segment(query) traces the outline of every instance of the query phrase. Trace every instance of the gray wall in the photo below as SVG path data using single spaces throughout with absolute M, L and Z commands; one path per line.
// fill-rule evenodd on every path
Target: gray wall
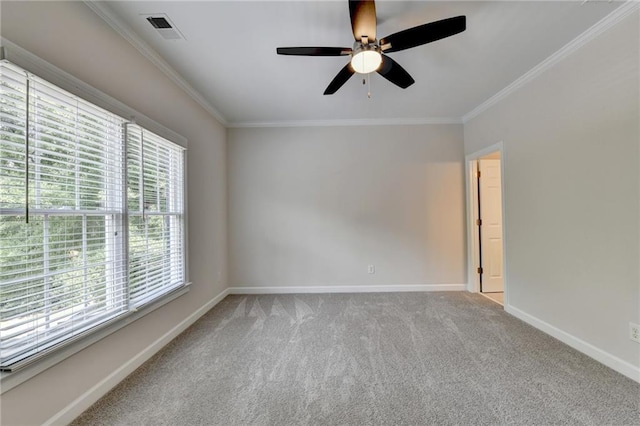
M 637 12 L 574 53 L 516 92 L 465 125 L 465 150 L 467 154 L 503 140 L 505 151 L 506 252 L 507 276 L 510 305 L 633 365 L 640 366 L 640 345 L 629 340 L 628 322 L 640 320 L 639 233 L 639 67 L 639 21 Z
M 464 205 L 463 125 L 422 125 L 418 126 L 378 126 L 232 129 L 228 131 L 230 285 L 241 287 L 466 284 Z M 376 273 L 371 275 L 366 272 L 369 264 L 375 265 Z
M 91 388 L 221 292 L 226 286 L 226 212 L 225 129 L 127 42 L 112 30 L 82 2 L 2 2 L 2 36 L 153 119 L 188 139 L 189 233 L 190 277 L 193 283 L 189 293 L 2 395 L 2 424 L 41 424 Z
M 283 286 L 429 284 L 465 283 L 466 275 L 462 155 L 503 140 L 505 145 L 507 275 L 511 305 L 634 365 L 640 365 L 640 346 L 628 340 L 628 321 L 640 322 L 639 227 L 638 15 L 606 33 L 465 126 L 457 125 L 260 129 L 229 129 L 229 153 L 225 152 L 225 129 L 81 2 L 2 2 L 2 6 L 1 35 L 189 139 L 189 200 L 191 292 L 2 395 L 2 424 L 40 424 L 54 415 L 225 289 L 227 282 L 227 185 L 225 165 L 229 166 L 230 283 L 235 286 Z M 376 264 L 376 275 L 366 274 L 366 265 Z

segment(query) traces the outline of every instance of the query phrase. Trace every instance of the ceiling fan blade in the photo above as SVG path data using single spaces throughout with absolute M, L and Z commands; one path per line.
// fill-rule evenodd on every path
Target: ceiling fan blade
M 372 0 L 349 0 L 349 8 L 353 33 L 355 40 L 360 42 L 365 36 L 370 41 L 376 40 L 376 27 L 377 27 L 375 2 Z
M 377 72 L 389 81 L 404 89 L 412 85 L 415 81 L 399 64 L 389 57 L 385 55 L 381 55 L 383 56 L 381 65 Z
M 328 86 L 324 92 L 324 95 L 330 95 L 335 93 L 339 88 L 343 86 L 346 82 L 355 72 L 352 67 L 350 62 L 345 66 L 340 71 Z
M 349 55 L 352 51 L 352 49 L 347 47 L 343 48 L 344 47 L 277 47 L 277 54 L 284 55 L 314 56 L 338 56 Z
M 466 16 L 458 16 L 425 24 L 395 33 L 380 40 L 381 49 L 386 53 L 399 51 L 418 46 L 435 41 L 463 32 L 466 28 Z

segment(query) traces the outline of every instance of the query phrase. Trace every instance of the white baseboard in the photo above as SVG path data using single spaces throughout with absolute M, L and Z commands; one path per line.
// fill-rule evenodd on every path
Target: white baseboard
M 65 425 L 69 423 L 92 405 L 135 370 L 222 300 L 229 294 L 275 294 L 308 293 L 362 293 L 385 292 L 407 292 L 462 291 L 466 290 L 466 284 L 429 284 L 425 285 L 388 285 L 358 286 L 312 286 L 248 287 L 231 287 L 226 289 L 210 301 L 140 352 L 135 356 L 49 419 L 43 425 Z M 633 380 L 640 383 L 640 368 L 616 357 L 584 341 L 510 305 L 505 305 L 505 311 L 607 366 Z
M 640 367 L 631 364 L 564 331 L 519 309 L 509 305 L 505 305 L 505 311 L 538 329 L 546 333 L 612 369 L 633 380 L 640 383 Z
M 135 370 L 181 333 L 222 300 L 229 294 L 229 288 L 225 290 L 155 341 L 113 372 L 68 405 L 43 424 L 46 425 L 67 425 L 92 405 Z
M 235 286 L 228 289 L 231 294 L 280 294 L 303 293 L 364 293 L 387 292 L 424 292 L 447 291 L 462 291 L 466 290 L 466 284 L 426 284 L 422 285 L 364 285 L 360 286 L 356 285 L 344 286 L 284 286 L 262 287 L 251 287 Z

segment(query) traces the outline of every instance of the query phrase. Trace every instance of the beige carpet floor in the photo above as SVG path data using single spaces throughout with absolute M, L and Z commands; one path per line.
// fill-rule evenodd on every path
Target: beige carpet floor
M 454 292 L 440 293 L 325 294 L 229 296 L 72 423 L 76 425 L 383 425 L 640 425 L 640 385 L 504 312 L 501 306 L 477 294 Z

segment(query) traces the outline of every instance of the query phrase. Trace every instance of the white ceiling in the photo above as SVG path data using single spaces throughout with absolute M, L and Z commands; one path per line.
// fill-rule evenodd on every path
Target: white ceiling
M 247 125 L 258 123 L 289 123 L 299 121 L 368 120 L 458 120 L 585 31 L 621 4 L 616 2 L 582 1 L 484 2 L 377 1 L 378 38 L 416 25 L 458 15 L 467 15 L 467 31 L 440 41 L 390 55 L 414 77 L 416 83 L 403 91 L 375 73 L 371 75 L 372 96 L 369 100 L 361 79 L 356 74 L 335 95 L 324 96 L 323 91 L 336 74 L 348 61 L 348 57 L 301 57 L 276 55 L 276 47 L 299 46 L 328 46 L 351 47 L 353 43 L 347 1 L 140 1 L 121 1 L 102 4 L 149 46 L 210 104 L 230 125 Z M 146 14 L 166 13 L 187 40 L 164 40 L 145 19 Z

